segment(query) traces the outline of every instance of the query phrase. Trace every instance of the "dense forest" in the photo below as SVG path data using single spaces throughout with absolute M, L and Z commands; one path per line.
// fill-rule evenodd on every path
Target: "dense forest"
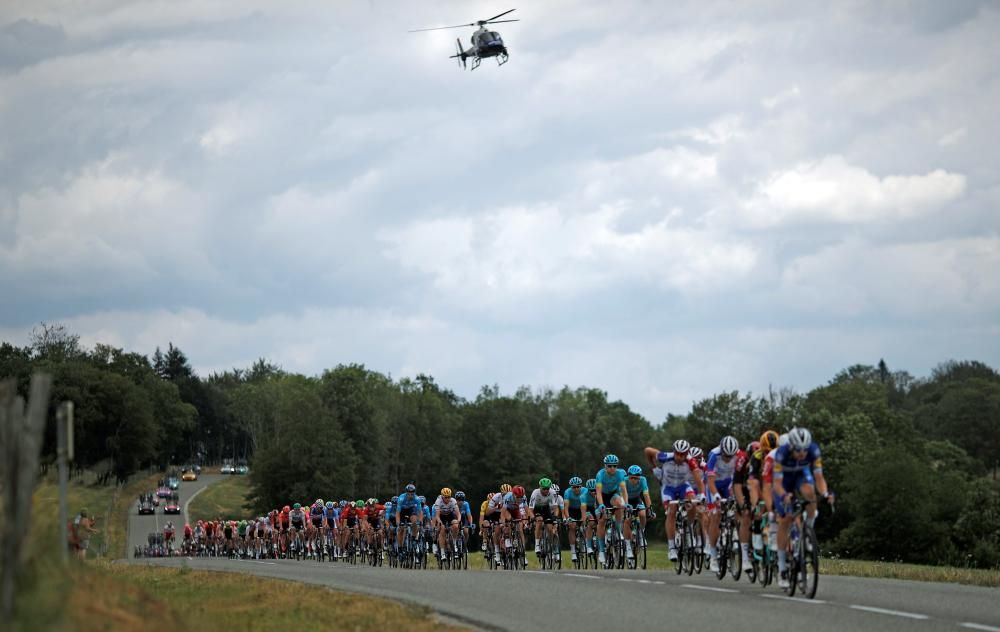
M 806 425 L 822 448 L 827 478 L 838 497 L 837 513 L 823 516 L 818 525 L 825 550 L 851 557 L 1000 568 L 1000 374 L 982 362 L 946 361 L 923 379 L 878 363 L 847 367 L 827 383 L 801 395 L 786 388 L 758 394 L 725 391 L 694 403 L 688 413 L 650 422 L 598 388 L 519 389 L 511 395 L 485 385 L 472 401 L 460 397 L 427 375 L 396 379 L 355 364 L 339 365 L 313 377 L 289 373 L 263 359 L 249 367 L 198 377 L 183 352 L 171 344 L 151 357 L 99 344 L 90 350 L 62 326 L 44 324 L 35 330 L 28 347 L 0 343 L 0 379 L 14 377 L 25 394 L 33 370 L 54 375 L 53 403 L 68 399 L 76 403 L 76 467 L 101 472 L 106 482 L 121 481 L 142 468 L 190 461 L 215 462 L 229 458 L 250 460 L 254 510 L 322 498 L 387 497 L 411 480 L 429 497 L 444 484 L 467 492 L 478 510 L 479 499 L 503 482 L 530 484 L 545 475 L 564 485 L 572 475 L 594 476 L 605 453 L 616 452 L 627 464 L 640 463 L 643 446 L 666 447 L 678 437 L 709 450 L 726 434 L 734 434 L 745 444 L 766 429 Z M 42 463 L 54 459 L 54 428 L 49 428 Z

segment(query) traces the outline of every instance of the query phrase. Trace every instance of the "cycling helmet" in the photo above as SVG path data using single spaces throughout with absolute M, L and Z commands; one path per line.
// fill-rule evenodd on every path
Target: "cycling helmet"
M 456 491 L 454 497 L 458 500 L 464 500 L 466 496 L 465 495 L 464 491 Z
M 284 506 L 282 511 L 285 513 L 287 513 L 291 511 L 291 509 L 288 505 Z
M 596 486 L 597 484 L 596 479 L 591 478 L 593 479 L 588 479 L 586 483 L 586 486 L 588 490 L 592 491 L 596 490 Z
M 812 442 L 811 434 L 806 428 L 792 428 L 788 433 L 788 441 L 791 448 L 796 451 L 803 451 L 807 449 Z
M 411 484 L 406 484 L 405 491 L 408 493 L 415 493 L 416 489 L 415 485 Z
M 300 510 L 301 508 L 301 504 L 299 503 L 294 503 L 293 508 L 295 510 Z
M 366 502 L 367 505 L 373 505 L 377 504 L 377 499 L 373 497 L 372 498 L 368 498 Z
M 657 461 L 660 463 L 665 463 L 669 458 L 669 453 L 664 451 L 659 451 L 657 454 Z
M 617 456 L 613 454 L 609 454 L 604 457 L 604 465 L 611 465 L 618 466 L 619 460 Z
M 425 496 L 418 496 L 417 499 L 421 504 L 426 504 L 426 500 Z
M 323 505 L 324 503 L 324 501 L 320 498 L 319 498 L 313 503 L 316 505 Z
M 361 509 L 365 507 L 365 501 L 360 499 L 355 502 L 355 507 L 359 509 Z
M 551 488 L 552 484 L 551 479 L 547 478 L 543 478 L 539 480 L 539 487 L 542 489 L 547 489 Z
M 569 484 L 572 487 L 582 486 L 583 482 L 581 478 L 577 476 L 575 476 L 570 479 Z
M 677 439 L 673 444 L 674 452 L 682 453 L 687 453 L 690 449 L 690 445 L 688 441 L 681 439 Z
M 447 487 L 445 487 L 440 490 L 440 495 L 445 498 L 449 498 L 452 497 L 453 493 L 452 489 Z
M 332 501 L 328 501 L 325 506 L 326 506 L 327 509 L 331 509 L 335 508 L 336 504 Z
M 394 496 L 396 495 L 392 496 L 391 501 L 392 503 L 396 503 L 398 500 L 398 496 Z
M 629 476 L 638 476 L 642 474 L 642 470 L 640 466 L 636 465 L 632 465 L 628 468 L 627 472 Z
M 692 458 L 698 459 L 703 456 L 703 452 L 700 448 L 696 447 L 692 447 L 689 452 L 689 456 Z
M 501 485 L 500 490 L 501 493 L 507 493 L 511 491 L 513 487 L 509 484 L 507 484 L 506 483 Z
M 551 489 L 552 493 L 557 494 L 557 496 L 560 491 L 560 487 L 556 484 L 554 483 L 551 485 Z
M 521 497 L 525 495 L 525 491 L 523 487 L 520 485 L 516 485 L 511 490 L 516 497 Z
M 723 456 L 729 457 L 735 455 L 739 448 L 738 440 L 732 436 L 725 436 L 720 443 L 720 449 Z
M 772 430 L 767 430 L 761 435 L 759 440 L 761 449 L 767 452 L 769 452 L 778 446 L 779 436 L 777 432 Z
M 346 500 L 341 500 L 339 504 L 341 508 L 347 507 L 348 504 Z
M 746 449 L 748 453 L 753 454 L 761 450 L 761 443 L 756 440 L 749 442 Z

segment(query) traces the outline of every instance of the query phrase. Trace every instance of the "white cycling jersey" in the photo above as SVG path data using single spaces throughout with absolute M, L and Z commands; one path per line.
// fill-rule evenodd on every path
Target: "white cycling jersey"
M 676 461 L 673 453 L 669 453 L 667 461 L 661 464 L 653 469 L 654 476 L 659 480 L 663 488 L 675 488 L 691 481 L 694 472 L 699 469 L 694 459 L 688 458 L 680 462 Z
M 458 517 L 459 511 L 459 507 L 457 501 L 453 498 L 449 498 L 445 499 L 444 497 L 439 495 L 434 504 L 436 516 L 440 516 L 443 513 L 447 513 Z
M 528 507 L 533 510 L 538 506 L 547 506 L 558 509 L 560 505 L 560 496 L 554 493 L 549 490 L 548 493 L 543 493 L 541 489 L 535 489 L 531 495 Z

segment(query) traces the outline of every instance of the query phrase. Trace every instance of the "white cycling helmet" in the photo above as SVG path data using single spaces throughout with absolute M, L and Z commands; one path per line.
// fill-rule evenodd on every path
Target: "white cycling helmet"
M 735 455 L 739 448 L 738 440 L 732 436 L 725 436 L 720 443 L 720 448 L 722 455 L 729 457 Z
M 681 439 L 677 439 L 673 444 L 673 448 L 675 452 L 682 453 L 688 453 L 690 449 L 690 445 L 688 441 Z
M 796 451 L 804 451 L 811 445 L 812 441 L 811 433 L 807 429 L 797 427 L 791 429 L 788 433 L 788 441 L 791 448 Z

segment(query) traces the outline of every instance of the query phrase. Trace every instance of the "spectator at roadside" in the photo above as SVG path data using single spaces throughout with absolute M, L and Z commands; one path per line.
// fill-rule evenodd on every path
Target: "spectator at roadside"
M 73 529 L 75 533 L 76 545 L 76 550 L 80 560 L 85 560 L 91 535 L 99 532 L 94 527 L 94 519 L 90 517 L 87 508 L 82 508 L 74 520 Z M 71 533 L 70 537 L 71 541 L 75 535 Z

